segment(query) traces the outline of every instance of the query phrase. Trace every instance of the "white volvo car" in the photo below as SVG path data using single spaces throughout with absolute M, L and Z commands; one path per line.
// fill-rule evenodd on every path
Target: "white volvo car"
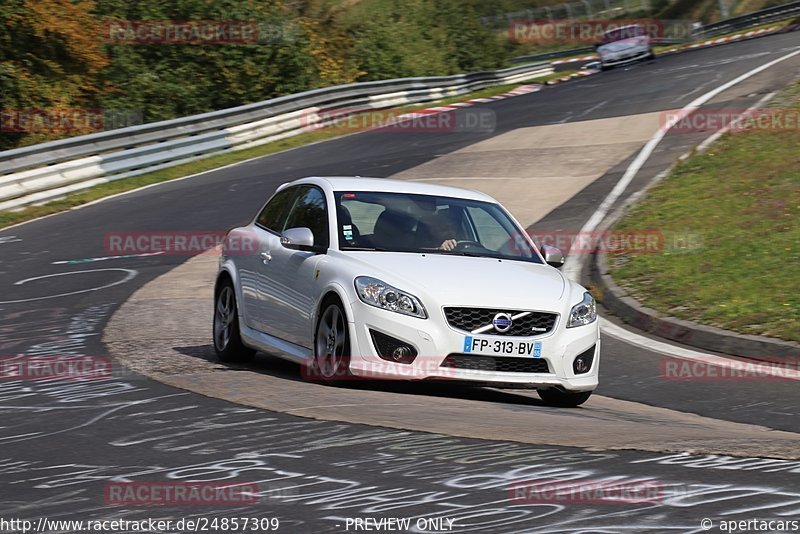
M 231 230 L 226 237 L 215 287 L 214 346 L 221 361 L 247 361 L 257 349 L 300 363 L 306 375 L 315 380 L 376 379 L 468 381 L 490 386 L 535 388 L 546 403 L 559 406 L 576 406 L 586 401 L 598 384 L 600 340 L 595 302 L 587 290 L 558 271 L 565 258 L 558 249 L 544 246 L 540 252 L 519 223 L 493 198 L 476 191 L 415 182 L 347 177 L 324 178 L 314 177 L 283 184 L 248 225 Z

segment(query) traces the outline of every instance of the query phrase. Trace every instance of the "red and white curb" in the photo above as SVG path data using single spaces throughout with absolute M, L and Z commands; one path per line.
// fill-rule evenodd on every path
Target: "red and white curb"
M 555 65 L 575 62 L 596 60 L 600 57 L 596 54 L 581 57 L 577 57 L 560 60 L 555 61 L 550 64 Z
M 572 79 L 584 77 L 596 74 L 600 70 L 583 70 L 576 72 L 554 80 L 550 80 L 545 84 L 550 85 L 554 85 L 572 80 Z
M 444 112 L 450 112 L 459 109 L 473 106 L 474 105 L 502 100 L 513 97 L 538 92 L 543 88 L 543 84 L 531 84 L 518 87 L 509 92 L 498 95 L 492 97 L 471 99 L 466 101 L 423 109 L 404 114 L 398 116 L 396 120 L 405 120 L 423 117 Z
M 548 81 L 543 84 L 536 84 L 524 85 L 506 93 L 486 98 L 478 98 L 442 106 L 431 107 L 400 115 L 395 119 L 401 122 L 445 112 L 451 112 L 458 109 L 465 108 L 478 104 L 492 102 L 541 91 L 545 85 L 549 86 L 596 74 L 600 70 L 587 69 L 578 71 L 560 78 Z M 766 34 L 800 30 L 800 25 L 795 24 L 789 26 L 755 30 L 730 36 L 682 46 L 663 51 L 662 54 L 670 54 L 703 47 L 724 44 L 730 42 L 760 37 Z M 596 60 L 600 58 L 597 54 L 554 61 L 550 65 Z
M 736 41 L 749 39 L 762 36 L 762 35 L 784 31 L 785 27 L 778 27 L 774 28 L 766 29 L 765 28 L 720 38 L 707 40 L 702 42 L 684 46 L 680 48 L 672 49 L 667 52 L 669 52 L 700 48 L 710 46 L 718 45 Z
M 660 55 L 678 53 L 683 51 L 724 44 L 736 41 L 745 40 L 761 37 L 767 34 L 782 33 L 800 30 L 800 24 L 792 24 L 792 25 L 770 28 L 764 28 L 715 39 L 711 39 L 701 42 L 675 47 L 661 52 Z M 552 61 L 550 65 L 556 65 L 597 60 L 600 58 L 597 54 Z

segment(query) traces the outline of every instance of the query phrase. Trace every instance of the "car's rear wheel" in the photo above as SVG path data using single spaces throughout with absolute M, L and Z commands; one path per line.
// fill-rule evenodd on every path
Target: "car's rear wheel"
M 334 298 L 324 304 L 318 320 L 314 345 L 314 356 L 312 364 L 312 378 L 323 381 L 334 381 L 343 379 L 349 376 L 350 348 L 349 335 L 346 316 L 340 304 Z
M 536 390 L 543 402 L 550 406 L 563 407 L 576 407 L 582 404 L 588 400 L 592 393 L 591 391 L 583 392 L 569 392 L 553 388 L 551 389 L 546 389 Z
M 253 358 L 255 351 L 242 343 L 239 326 L 238 313 L 235 292 L 232 282 L 228 278 L 220 283 L 215 300 L 215 308 L 213 322 L 213 331 L 214 347 L 218 358 L 224 362 L 244 362 Z

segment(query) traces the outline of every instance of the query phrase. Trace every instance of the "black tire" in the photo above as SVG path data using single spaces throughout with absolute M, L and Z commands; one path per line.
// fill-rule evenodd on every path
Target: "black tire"
M 550 406 L 567 408 L 572 407 L 576 407 L 582 404 L 588 400 L 592 393 L 591 391 L 581 392 L 569 392 L 553 388 L 549 389 L 536 390 L 544 403 Z
M 349 370 L 350 356 L 349 330 L 347 318 L 340 302 L 335 297 L 325 300 L 320 308 L 320 312 L 315 331 L 314 342 L 314 356 L 308 371 L 309 379 L 320 382 L 333 383 L 347 379 L 352 376 Z
M 656 56 L 652 49 L 650 49 L 648 54 L 647 59 L 651 61 L 656 59 Z
M 245 362 L 251 360 L 254 356 L 256 351 L 244 345 L 241 338 L 235 289 L 231 280 L 227 278 L 220 282 L 215 295 L 214 306 L 214 314 L 212 331 L 214 348 L 217 356 L 222 362 L 230 363 Z

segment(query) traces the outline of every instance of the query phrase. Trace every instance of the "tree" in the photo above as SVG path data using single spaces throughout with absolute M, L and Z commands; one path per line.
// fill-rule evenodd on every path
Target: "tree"
M 81 108 L 92 106 L 105 88 L 98 75 L 108 63 L 99 38 L 100 21 L 92 16 L 93 2 L 86 0 L 5 0 L 0 6 L 0 22 L 6 30 L 0 36 L 0 108 L 4 110 L 6 122 L 14 110 Z M 72 135 L 82 132 L 72 130 L 68 132 L 43 131 L 32 133 L 17 133 L 1 132 L 0 149 L 37 142 L 59 135 Z

